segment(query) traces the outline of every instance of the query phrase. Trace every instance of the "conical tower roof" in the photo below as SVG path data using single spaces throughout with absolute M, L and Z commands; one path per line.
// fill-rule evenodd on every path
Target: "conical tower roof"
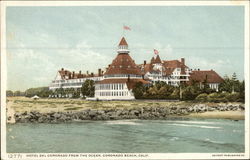
M 155 60 L 153 56 L 151 59 L 151 64 L 154 64 Z
M 158 54 L 155 59 L 154 63 L 161 63 L 161 60 Z
M 130 56 L 128 53 L 129 52 L 127 48 L 123 48 L 120 46 L 128 46 L 128 45 L 124 37 L 123 36 L 119 44 L 118 54 L 114 60 L 113 60 L 111 65 L 108 68 L 104 75 L 124 74 L 129 74 L 142 75 L 141 71 L 137 66 L 134 61 Z
M 121 42 L 120 40 L 119 46 L 124 45 L 128 45 L 124 37 L 122 37 Z
M 118 54 L 116 58 L 113 61 L 111 65 L 110 65 L 105 73 L 105 75 L 123 74 L 131 74 L 140 75 L 142 74 L 140 69 L 137 66 L 134 61 L 130 56 L 129 54 Z

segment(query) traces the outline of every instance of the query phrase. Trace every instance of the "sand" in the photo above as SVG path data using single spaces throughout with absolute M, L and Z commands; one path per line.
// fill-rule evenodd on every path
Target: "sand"
M 244 120 L 245 118 L 245 112 L 243 111 L 215 111 L 211 112 L 197 113 L 192 113 L 184 117 L 202 118 L 208 118 L 223 119 L 227 119 L 240 120 Z
M 8 109 L 7 116 L 11 116 L 10 123 L 15 123 L 13 116 L 15 112 L 21 113 L 26 111 L 28 112 L 32 111 L 36 111 L 41 113 L 56 112 L 79 111 L 87 109 L 101 109 L 114 108 L 119 109 L 127 108 L 155 107 L 162 106 L 166 107 L 170 107 L 174 105 L 181 105 L 188 106 L 195 103 L 185 102 L 181 101 L 181 102 L 154 101 L 147 100 L 143 101 L 112 101 L 112 103 L 109 101 L 98 101 L 100 102 L 93 101 L 89 101 L 78 99 L 44 99 L 34 100 L 30 98 L 24 97 L 8 97 L 7 107 Z M 238 111 L 215 111 L 200 113 L 192 113 L 188 115 L 180 117 L 206 118 L 228 119 L 241 120 L 245 120 L 245 112 L 237 110 Z M 208 106 L 215 105 L 211 103 L 207 103 Z

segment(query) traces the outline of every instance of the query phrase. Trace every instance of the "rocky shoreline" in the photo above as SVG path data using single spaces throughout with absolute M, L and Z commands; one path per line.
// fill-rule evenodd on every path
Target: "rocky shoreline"
M 245 109 L 244 104 L 217 104 L 213 105 L 201 104 L 197 104 L 189 106 L 183 106 L 179 105 L 168 107 L 159 106 L 157 107 L 140 107 L 129 109 L 123 108 L 101 109 L 103 110 L 89 109 L 78 111 L 58 112 L 42 113 L 35 111 L 19 113 L 15 113 L 14 116 L 16 123 L 60 123 L 77 121 L 90 120 L 110 120 L 133 119 L 146 119 L 150 120 L 157 119 L 167 119 L 174 116 L 186 116 L 192 113 L 199 113 L 221 111 L 219 112 L 228 111 L 244 111 Z

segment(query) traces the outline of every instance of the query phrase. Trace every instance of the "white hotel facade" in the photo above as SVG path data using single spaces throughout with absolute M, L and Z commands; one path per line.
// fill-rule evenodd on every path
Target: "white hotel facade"
M 223 82 L 223 80 L 215 71 L 211 70 L 202 71 L 198 69 L 199 70 L 193 70 L 186 66 L 184 57 L 179 60 L 161 60 L 159 55 L 154 56 L 148 64 L 145 60 L 143 64 L 135 64 L 134 60 L 130 57 L 128 45 L 124 37 L 123 36 L 118 46 L 117 55 L 110 65 L 104 70 L 98 69 L 98 74 L 90 73 L 89 75 L 88 71 L 84 74 L 80 71 L 77 73 L 62 69 L 58 71 L 56 76 L 48 88 L 53 91 L 60 88 L 67 89 L 78 89 L 82 87 L 82 85 L 87 79 L 95 81 L 95 97 L 88 99 L 111 100 L 131 100 L 135 99 L 132 90 L 138 81 L 145 85 L 149 85 L 158 81 L 163 81 L 170 85 L 178 86 L 182 83 L 190 84 L 193 82 L 198 82 L 202 85 L 205 81 L 212 89 L 218 90 L 219 84 Z

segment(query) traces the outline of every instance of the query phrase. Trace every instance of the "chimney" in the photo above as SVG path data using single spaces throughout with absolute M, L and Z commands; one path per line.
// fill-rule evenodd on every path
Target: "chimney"
M 73 74 L 72 78 L 76 77 L 75 76 L 75 72 L 73 70 Z
M 94 73 L 92 71 L 91 74 L 92 78 L 94 75 Z
M 87 71 L 86 74 L 89 75 L 89 71 Z
M 102 69 L 98 69 L 98 76 L 101 76 L 102 71 L 100 70 Z
M 109 63 L 108 67 L 112 66 L 110 65 Z
M 144 60 L 144 65 L 146 65 L 146 60 Z
M 181 58 L 181 63 L 185 65 L 185 58 Z
M 71 79 L 71 73 L 69 73 L 69 79 Z
M 81 70 L 80 69 L 79 74 L 81 74 Z
M 199 71 L 200 71 L 199 67 L 198 70 Z
M 64 68 L 61 68 L 62 71 L 64 71 Z

